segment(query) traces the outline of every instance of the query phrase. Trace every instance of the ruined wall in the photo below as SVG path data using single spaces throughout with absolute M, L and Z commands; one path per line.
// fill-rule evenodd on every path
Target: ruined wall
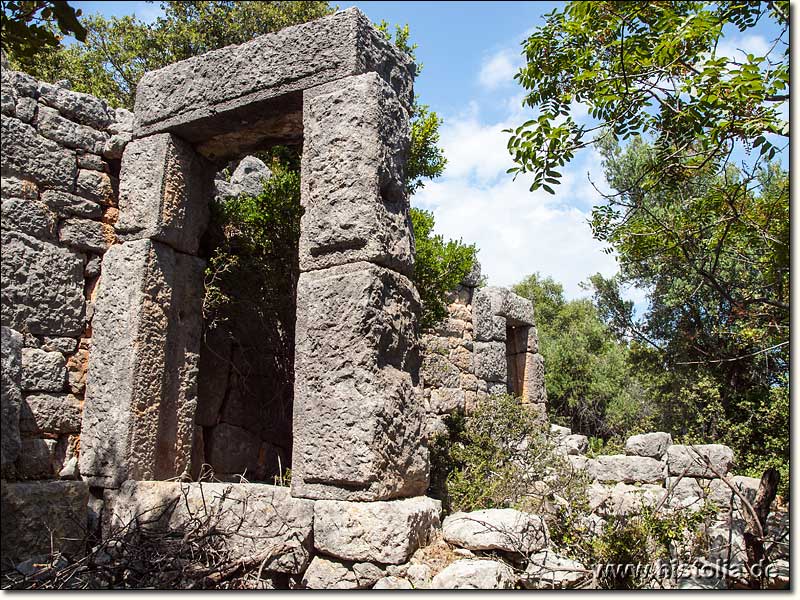
M 492 394 L 511 394 L 519 397 L 523 405 L 545 422 L 547 417 L 543 358 L 539 352 L 533 304 L 504 288 L 479 286 L 481 271 L 480 263 L 476 262 L 472 271 L 450 295 L 447 318 L 435 327 L 421 334 L 423 391 L 429 436 L 442 429 L 444 416 L 459 410 L 469 414 L 481 400 Z
M 118 214 L 118 176 L 122 151 L 131 137 L 133 114 L 123 109 L 114 110 L 95 97 L 70 91 L 66 82 L 52 85 L 15 71 L 2 64 L 2 313 L 4 360 L 20 368 L 18 381 L 4 373 L 2 473 L 4 478 L 35 479 L 77 478 L 77 461 L 87 369 L 92 347 L 94 303 L 103 255 L 116 240 L 114 227 Z M 5 391 L 18 384 L 20 393 L 12 400 Z M 11 413 L 17 415 L 18 428 L 12 427 Z

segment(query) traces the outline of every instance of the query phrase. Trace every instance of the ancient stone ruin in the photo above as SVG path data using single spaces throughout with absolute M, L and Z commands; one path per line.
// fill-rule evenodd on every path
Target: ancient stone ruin
M 404 185 L 414 67 L 357 9 L 352 9 L 174 64 L 144 76 L 138 86 L 134 114 L 58 83 L 50 84 L 2 67 L 2 568 L 15 568 L 53 550 L 76 557 L 117 530 L 135 528 L 185 530 L 204 516 L 216 514 L 215 527 L 229 537 L 232 555 L 257 562 L 267 577 L 288 577 L 303 587 L 401 587 L 415 576 L 409 558 L 441 530 L 441 502 L 426 496 L 430 477 L 428 442 L 449 412 L 472 409 L 491 394 L 512 393 L 546 423 L 544 374 L 531 303 L 502 288 L 479 287 L 479 266 L 452 295 L 448 318 L 433 331 L 419 332 L 419 296 L 412 281 L 414 246 Z M 302 145 L 300 235 L 291 378 L 265 367 L 243 376 L 236 348 L 203 333 L 204 259 L 202 247 L 212 197 L 221 191 L 214 174 L 232 160 L 247 174 L 247 154 L 277 144 Z M 563 451 L 601 483 L 612 481 L 662 483 L 670 454 L 586 459 L 579 439 Z M 505 571 L 494 563 L 469 567 L 508 584 Z M 480 550 L 463 532 L 448 535 Z M 291 468 L 291 486 L 273 484 L 280 478 Z M 203 478 L 203 464 L 212 466 L 214 482 Z M 258 355 L 271 354 L 255 340 Z M 438 587 L 453 587 L 443 575 Z M 417 568 L 419 582 L 431 581 Z M 532 550 L 545 548 L 546 535 Z

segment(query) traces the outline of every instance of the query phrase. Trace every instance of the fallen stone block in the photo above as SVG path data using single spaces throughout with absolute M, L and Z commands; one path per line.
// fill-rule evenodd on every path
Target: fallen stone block
M 635 435 L 628 438 L 625 445 L 625 454 L 630 455 L 648 457 L 661 460 L 670 445 L 672 445 L 672 438 L 669 433 L 659 432 L 652 432 L 643 434 Z
M 309 563 L 312 545 L 313 502 L 291 497 L 288 488 L 259 484 L 193 483 L 142 481 L 125 481 L 118 491 L 107 491 L 105 496 L 108 518 L 104 517 L 104 539 L 127 528 L 142 527 L 157 531 L 171 531 L 185 533 L 192 523 L 206 522 L 215 529 L 208 543 L 223 543 L 232 558 L 250 558 L 263 555 L 267 559 L 264 564 L 264 571 L 292 574 L 301 574 Z
M 399 500 L 372 502 L 352 502 L 320 500 L 314 504 L 314 544 L 317 551 L 349 561 L 362 561 L 386 564 L 400 564 L 407 561 L 414 551 L 428 543 L 432 530 L 440 526 L 441 502 L 424 496 Z
M 584 579 L 592 577 L 592 573 L 583 565 L 577 561 L 560 555 L 548 550 L 544 550 L 531 555 L 521 582 L 525 589 L 569 589 L 574 587 Z
M 456 561 L 445 568 L 432 579 L 430 589 L 513 589 L 516 583 L 517 578 L 510 567 L 503 563 L 492 560 L 472 560 L 466 559 Z
M 312 560 L 302 578 L 302 584 L 306 589 L 321 590 L 340 590 L 367 589 L 371 587 L 384 577 L 384 571 L 380 566 L 366 562 L 359 562 L 343 561 L 332 558 L 317 555 Z
M 664 463 L 655 459 L 645 457 L 621 455 L 601 455 L 596 458 L 593 475 L 596 480 L 603 482 L 646 483 L 659 483 L 663 482 L 665 475 Z
M 670 475 L 682 475 L 693 477 L 713 478 L 717 476 L 707 465 L 706 458 L 720 475 L 726 475 L 734 462 L 734 453 L 729 447 L 720 444 L 692 445 L 673 445 L 668 447 L 665 457 Z
M 538 516 L 508 508 L 509 509 L 487 509 L 467 513 L 461 512 L 454 513 L 445 518 L 443 524 L 443 535 L 447 542 L 472 550 L 497 550 L 527 554 L 545 548 L 548 542 L 548 532 L 544 520 Z

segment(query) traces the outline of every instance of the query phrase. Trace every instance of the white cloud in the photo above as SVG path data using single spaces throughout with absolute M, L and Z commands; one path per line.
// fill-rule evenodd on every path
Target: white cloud
M 495 89 L 501 86 L 514 83 L 513 77 L 522 65 L 523 62 L 519 52 L 515 52 L 510 49 L 506 48 L 498 51 L 491 55 L 482 65 L 479 72 L 478 79 L 479 83 L 484 87 L 491 90 Z
M 736 60 L 743 60 L 747 54 L 752 54 L 755 56 L 767 56 L 771 46 L 763 36 L 755 34 L 747 34 L 728 38 L 723 38 L 718 45 L 715 53 L 717 57 L 724 56 Z

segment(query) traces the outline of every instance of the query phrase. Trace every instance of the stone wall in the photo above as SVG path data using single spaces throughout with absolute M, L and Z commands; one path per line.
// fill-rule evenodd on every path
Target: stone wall
M 421 336 L 423 392 L 427 417 L 427 429 L 429 436 L 442 428 L 444 416 L 459 410 L 469 415 L 481 400 L 492 394 L 512 394 L 520 398 L 523 404 L 544 422 L 547 418 L 544 361 L 538 351 L 538 340 L 532 303 L 507 289 L 496 287 L 479 287 L 482 266 L 476 261 L 472 271 L 450 295 L 447 318 L 433 329 L 423 332 Z
M 2 65 L 2 313 L 4 361 L 20 366 L 17 375 L 3 374 L 3 477 L 23 479 L 75 478 L 88 364 L 92 349 L 94 305 L 103 255 L 117 240 L 114 226 L 118 217 L 118 178 L 121 154 L 131 137 L 133 114 L 123 109 L 114 110 L 95 97 L 70 91 L 67 81 L 49 85 Z M 13 386 L 19 393 L 7 391 Z

